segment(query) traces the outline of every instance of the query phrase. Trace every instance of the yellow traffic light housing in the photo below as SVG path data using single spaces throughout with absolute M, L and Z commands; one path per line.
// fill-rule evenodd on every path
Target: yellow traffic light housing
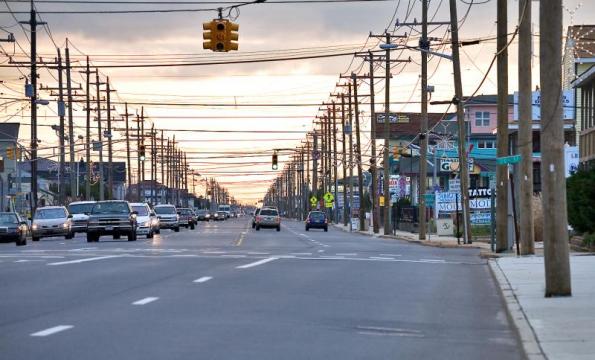
M 215 19 L 211 21 L 203 23 L 203 39 L 205 40 L 203 43 L 203 49 L 209 49 L 216 52 L 227 52 L 231 50 L 238 50 L 238 46 L 237 41 L 239 37 L 237 32 L 240 26 L 225 19 Z
M 278 168 L 278 155 L 276 151 L 275 151 L 272 156 L 272 170 L 277 170 Z

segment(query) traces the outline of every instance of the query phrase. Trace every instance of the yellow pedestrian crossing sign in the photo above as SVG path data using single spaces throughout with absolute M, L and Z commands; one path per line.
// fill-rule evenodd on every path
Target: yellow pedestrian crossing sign
M 310 198 L 310 202 L 312 206 L 315 206 L 317 204 L 318 198 L 317 200 L 316 196 L 313 196 Z

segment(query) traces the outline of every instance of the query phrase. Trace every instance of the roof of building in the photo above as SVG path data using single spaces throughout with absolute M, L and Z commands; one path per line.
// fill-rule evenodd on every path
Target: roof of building
M 485 95 L 481 94 L 483 95 L 477 95 L 472 98 L 465 101 L 465 105 L 496 105 L 498 101 L 498 96 L 497 94 L 493 94 Z M 514 103 L 514 95 L 509 93 L 508 97 L 508 101 L 509 105 Z
M 0 123 L 0 141 L 11 141 L 13 142 L 18 140 L 18 136 L 20 124 L 18 123 Z
M 578 59 L 583 58 L 595 58 L 595 25 L 575 25 L 573 26 L 569 26 L 567 30 L 567 48 L 572 47 L 574 54 L 574 58 Z
M 406 112 L 398 114 L 399 121 L 390 123 L 390 139 L 409 139 L 416 136 L 420 133 L 420 127 L 422 118 L 420 113 L 409 113 Z M 451 117 L 452 114 L 436 113 L 428 113 L 428 128 L 431 129 L 440 121 Z M 384 129 L 383 122 L 377 122 L 377 126 L 375 127 L 377 139 L 384 139 Z

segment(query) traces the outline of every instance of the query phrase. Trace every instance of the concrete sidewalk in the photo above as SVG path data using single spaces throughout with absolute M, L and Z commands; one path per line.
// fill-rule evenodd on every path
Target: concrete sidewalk
M 595 313 L 593 307 L 595 296 L 595 255 L 571 255 L 572 297 L 554 298 L 545 298 L 544 258 L 540 256 L 518 257 L 506 257 L 490 260 L 490 266 L 501 288 L 511 318 L 517 328 L 526 353 L 529 359 L 595 359 Z
M 378 234 L 374 234 L 371 228 L 365 231 L 353 231 L 356 233 L 376 237 L 408 241 L 412 243 L 417 243 L 421 245 L 439 247 L 445 247 L 478 248 L 485 250 L 490 251 L 490 244 L 488 243 L 476 241 L 471 244 L 458 244 L 458 241 L 456 237 L 448 236 L 438 236 L 434 234 L 428 234 L 428 239 L 423 241 L 418 239 L 418 234 L 404 231 L 396 230 L 394 235 L 384 235 L 382 227 Z M 344 231 L 349 231 L 349 227 L 342 224 L 333 224 L 333 226 Z M 460 242 L 464 241 L 461 237 Z

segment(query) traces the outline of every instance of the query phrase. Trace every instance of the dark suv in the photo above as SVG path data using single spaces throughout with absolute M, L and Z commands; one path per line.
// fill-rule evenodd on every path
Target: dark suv
M 322 229 L 326 232 L 328 231 L 328 221 L 327 217 L 325 213 L 321 211 L 311 211 L 308 215 L 305 224 L 305 230 L 308 231 L 313 228 Z
M 187 228 L 190 227 L 191 230 L 195 229 L 195 220 L 193 211 L 189 208 L 177 208 L 177 212 L 179 216 L 179 224 Z
M 126 235 L 129 241 L 135 241 L 137 228 L 136 213 L 126 201 L 101 201 L 94 204 L 89 215 L 87 230 L 87 242 L 97 242 L 102 235 L 112 235 L 114 239 L 119 239 L 121 235 Z

